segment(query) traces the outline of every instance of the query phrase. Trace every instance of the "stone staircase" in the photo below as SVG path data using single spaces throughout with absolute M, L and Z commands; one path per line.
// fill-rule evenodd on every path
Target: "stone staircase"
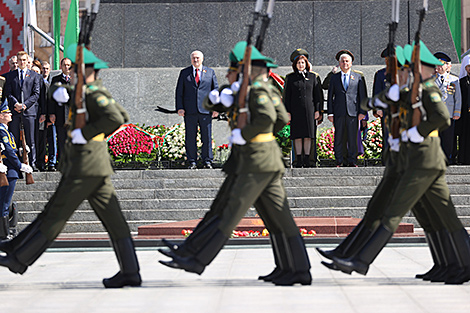
M 224 179 L 224 175 L 219 169 L 211 170 L 120 170 L 112 177 L 123 211 L 132 231 L 137 231 L 138 226 L 151 224 L 196 219 L 202 217 L 211 204 L 219 187 Z M 285 183 L 293 216 L 348 216 L 360 218 L 363 214 L 368 201 L 381 178 L 383 166 L 352 168 L 334 168 L 286 169 Z M 34 173 L 35 184 L 26 186 L 23 179 L 18 182 L 13 200 L 17 202 L 19 209 L 20 229 L 32 221 L 43 208 L 53 193 L 60 178 L 60 173 L 43 172 L 45 173 Z M 457 212 L 466 227 L 470 227 L 470 166 L 453 166 L 448 168 L 447 179 Z M 105 230 L 86 201 L 79 207 L 65 227 L 64 232 L 68 233 L 87 232 L 101 232 Z M 415 218 L 408 213 L 402 221 L 416 224 Z M 257 216 L 253 208 L 247 212 L 247 217 Z

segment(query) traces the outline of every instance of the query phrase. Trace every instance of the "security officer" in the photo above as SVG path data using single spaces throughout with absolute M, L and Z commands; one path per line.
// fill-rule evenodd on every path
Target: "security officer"
M 59 234 L 72 214 L 86 198 L 108 232 L 120 266 L 120 271 L 111 278 L 102 280 L 105 288 L 119 288 L 125 286 L 140 286 L 141 282 L 138 262 L 128 226 L 122 214 L 115 191 L 110 179 L 113 171 L 104 138 L 115 130 L 128 119 L 128 115 L 125 111 L 112 97 L 96 76 L 99 68 L 107 68 L 106 63 L 99 59 L 92 53 L 84 48 L 85 79 L 86 85 L 85 97 L 88 120 L 83 128 L 75 128 L 75 121 L 77 114 L 77 108 L 72 100 L 69 104 L 72 112 L 71 119 L 72 133 L 66 144 L 65 157 L 60 169 L 63 175 L 55 192 L 39 216 L 16 237 L 10 241 L 0 243 L 0 249 L 8 255 L 0 257 L 0 265 L 9 268 L 12 272 L 22 274 L 37 260 Z M 65 87 L 56 85 L 51 88 L 51 93 L 56 101 L 66 103 L 70 98 Z M 67 57 L 75 61 L 76 45 L 71 45 L 67 51 Z
M 287 114 L 275 87 L 268 83 L 267 69 L 274 66 L 271 59 L 264 56 L 253 47 L 252 54 L 251 85 L 247 107 L 250 113 L 248 123 L 243 129 L 237 128 L 232 130 L 232 142 L 239 150 L 239 159 L 236 165 L 236 177 L 229 195 L 226 208 L 209 223 L 205 224 L 204 230 L 199 235 L 206 242 L 191 256 L 185 257 L 173 256 L 173 260 L 168 262 L 160 261 L 164 265 L 194 273 L 201 274 L 206 266 L 211 263 L 231 235 L 233 230 L 252 204 L 254 204 L 270 233 L 284 242 L 284 246 L 281 257 L 281 269 L 273 274 L 272 281 L 275 285 L 311 284 L 310 264 L 303 240 L 289 210 L 286 193 L 282 183 L 284 168 L 279 147 L 272 132 L 280 125 L 284 125 L 287 121 Z M 232 51 L 239 59 L 243 58 L 246 42 L 239 42 Z M 223 104 L 229 107 L 237 104 L 237 98 L 233 97 L 231 103 Z
M 349 274 L 354 271 L 364 275 L 367 273 L 369 266 L 389 240 L 397 228 L 404 214 L 409 210 L 423 197 L 427 201 L 428 209 L 435 211 L 449 233 L 461 265 L 459 271 L 446 275 L 446 283 L 462 283 L 470 279 L 470 241 L 467 233 L 456 214 L 445 179 L 446 162 L 438 138 L 438 130 L 447 128 L 449 121 L 449 116 L 441 97 L 438 88 L 433 81 L 433 74 L 435 65 L 443 64 L 430 53 L 426 46 L 421 41 L 421 75 L 423 79 L 421 101 L 427 119 L 422 119 L 420 123 L 408 129 L 401 137 L 406 137 L 407 145 L 407 164 L 406 169 L 398 184 L 390 204 L 377 229 L 361 249 L 353 256 L 349 258 L 333 257 L 334 264 L 342 271 Z M 395 96 L 389 91 L 389 98 L 396 102 L 399 98 L 398 92 Z M 406 59 L 411 60 L 412 48 L 405 52 Z M 411 104 L 411 99 L 407 102 Z
M 451 67 L 451 60 L 449 56 L 442 52 L 438 52 L 433 55 L 440 60 L 443 64 L 436 67 L 436 73 L 435 82 L 442 94 L 442 99 L 445 103 L 450 115 L 450 127 L 439 133 L 442 148 L 450 164 L 454 163 L 455 156 L 452 154 L 454 145 L 454 139 L 455 121 L 459 119 L 461 115 L 461 93 L 459 80 L 458 76 L 454 75 L 450 73 Z
M 0 219 L 0 239 L 6 239 L 9 235 L 9 209 L 18 178 L 23 178 L 21 172 L 32 173 L 33 170 L 31 166 L 20 162 L 20 160 L 17 155 L 18 151 L 13 134 L 8 131 L 8 123 L 11 122 L 12 116 L 6 100 L 0 106 L 0 136 L 1 140 L 0 144 L 2 153 L 2 161 L 0 164 L 0 173 L 5 174 L 8 180 L 8 185 L 0 187 Z

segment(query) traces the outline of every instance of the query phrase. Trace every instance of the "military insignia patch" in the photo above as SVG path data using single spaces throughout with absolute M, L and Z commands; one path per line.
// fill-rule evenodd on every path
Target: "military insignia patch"
M 254 87 L 258 87 L 261 86 L 260 82 L 255 82 L 251 85 Z
M 275 97 L 271 100 L 273 100 L 273 103 L 275 107 L 281 104 L 281 102 L 280 98 L 276 97 Z
M 1 139 L 3 139 L 3 142 L 8 143 L 9 143 L 9 140 L 7 136 L 5 136 Z
M 434 82 L 430 80 L 426 81 L 424 84 L 426 85 L 424 86 L 431 87 L 434 85 Z
M 268 103 L 268 97 L 265 95 L 260 95 L 257 100 L 257 103 L 263 105 L 267 103 Z
M 98 90 L 98 87 L 93 85 L 89 86 L 88 85 L 88 89 L 91 91 L 95 91 Z
M 440 93 L 434 92 L 430 94 L 430 97 L 433 102 L 440 102 L 441 100 L 441 96 L 438 94 Z
M 108 105 L 109 103 L 109 101 L 107 97 L 105 96 L 101 96 L 97 98 L 97 102 L 100 107 L 104 107 Z

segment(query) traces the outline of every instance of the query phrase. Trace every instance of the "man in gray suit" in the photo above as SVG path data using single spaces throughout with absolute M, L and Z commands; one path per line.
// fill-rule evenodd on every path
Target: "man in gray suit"
M 333 124 L 335 128 L 335 138 L 334 149 L 337 168 L 343 165 L 357 167 L 357 136 L 359 123 L 365 116 L 366 112 L 360 108 L 361 101 L 367 97 L 366 85 L 363 73 L 351 69 L 354 58 L 353 54 L 347 50 L 341 50 L 336 55 L 341 71 L 332 75 L 328 89 L 328 98 L 327 102 L 328 110 L 328 118 Z M 345 162 L 343 157 L 346 153 L 347 161 Z
M 185 125 L 185 145 L 188 164 L 190 169 L 196 169 L 197 155 L 197 143 L 196 139 L 198 127 L 200 128 L 202 145 L 201 157 L 205 168 L 212 168 L 213 153 L 212 152 L 212 132 L 211 127 L 212 117 L 217 116 L 218 112 L 210 112 L 203 107 L 203 101 L 210 91 L 218 88 L 217 78 L 213 69 L 202 65 L 204 57 L 202 52 L 196 50 L 191 53 L 191 65 L 180 72 L 176 89 L 176 108 L 178 115 L 184 117 Z
M 445 103 L 450 115 L 451 121 L 450 127 L 445 130 L 440 132 L 441 144 L 443 150 L 450 164 L 454 163 L 455 156 L 453 155 L 454 139 L 455 121 L 459 119 L 461 115 L 461 93 L 459 80 L 458 76 L 451 74 L 450 71 L 452 66 L 450 57 L 446 54 L 442 52 L 438 52 L 433 55 L 440 60 L 444 64 L 436 67 L 436 77 L 435 82 L 442 94 L 442 99 Z

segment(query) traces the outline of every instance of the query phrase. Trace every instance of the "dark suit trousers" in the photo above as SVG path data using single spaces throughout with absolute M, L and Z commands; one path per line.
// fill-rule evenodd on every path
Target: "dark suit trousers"
M 454 140 L 454 136 L 455 120 L 451 118 L 451 123 L 449 127 L 445 130 L 440 132 L 441 146 L 445 155 L 446 155 L 448 161 L 451 162 L 453 157 L 452 152 L 453 154 Z
M 30 165 L 35 165 L 36 159 L 36 147 L 35 134 L 35 130 L 36 116 L 23 116 L 22 119 L 23 119 L 24 131 L 26 142 L 30 149 L 29 157 L 29 161 Z M 9 130 L 13 133 L 16 142 L 19 148 L 21 146 L 20 137 L 20 127 L 21 119 L 20 115 L 16 115 L 12 117 L 12 120 L 9 125 Z
M 347 164 L 356 164 L 357 158 L 357 144 L 358 122 L 358 118 L 349 116 L 339 116 L 341 117 L 334 116 L 335 137 L 334 142 L 334 148 L 336 163 L 337 165 L 344 163 L 344 155 L 347 155 Z
M 186 114 L 184 118 L 185 124 L 185 144 L 187 159 L 188 163 L 192 163 L 197 161 L 197 143 L 196 139 L 197 137 L 198 125 L 200 127 L 201 135 L 202 146 L 201 157 L 204 162 L 212 162 L 213 158 L 212 145 L 212 132 L 211 128 L 212 118 L 210 114 Z
M 39 167 L 44 167 L 45 165 L 46 148 L 47 144 L 47 131 L 46 127 L 44 130 L 39 130 L 39 123 L 37 118 L 36 128 L 36 132 L 37 136 L 36 140 L 37 144 L 37 158 L 36 165 L 39 169 Z

